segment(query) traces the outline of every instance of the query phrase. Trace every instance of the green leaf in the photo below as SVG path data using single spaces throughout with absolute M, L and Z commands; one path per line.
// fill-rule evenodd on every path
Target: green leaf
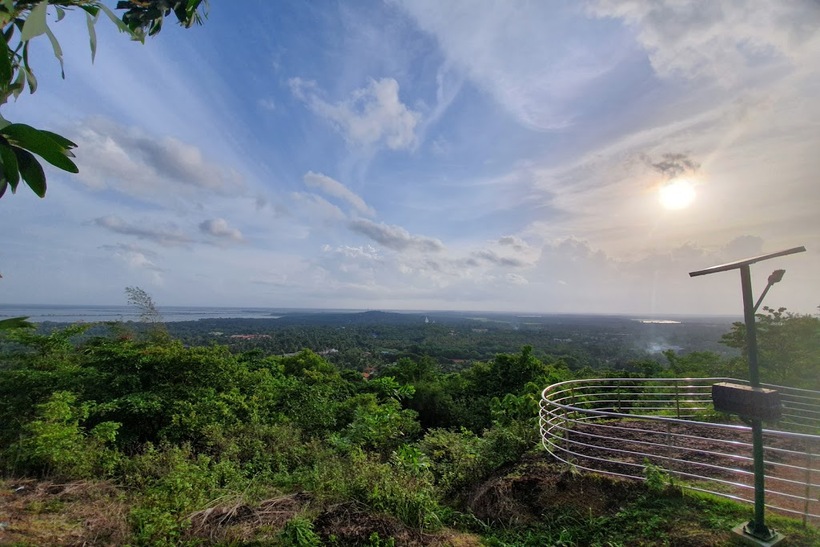
M 8 144 L 0 143 L 0 158 L 2 158 L 3 170 L 4 179 L 7 181 L 13 193 L 15 192 L 19 181 L 19 172 L 17 159 L 12 149 Z
M 45 130 L 38 130 L 42 133 L 45 134 L 53 140 L 59 145 L 66 150 L 66 154 L 72 156 L 73 158 L 73 154 L 70 154 L 69 149 L 77 148 L 77 144 L 62 136 L 58 134 Z M 0 130 L 2 130 L 1 126 Z
M 7 182 L 4 177 L 0 182 L 0 199 L 4 195 L 8 186 L 8 182 Z
M 94 62 L 96 53 L 97 40 L 95 26 L 97 19 L 97 15 L 93 16 L 89 13 L 86 13 L 86 20 L 89 37 L 91 53 L 92 63 Z
M 25 74 L 26 72 L 24 67 L 20 66 L 18 69 L 18 74 L 14 82 L 11 87 L 15 99 L 19 97 L 23 90 L 25 86 Z
M 42 167 L 33 154 L 20 148 L 14 147 L 13 151 L 16 156 L 21 176 L 38 197 L 43 198 L 46 192 L 46 178 Z
M 68 147 L 63 144 L 74 145 L 69 140 L 60 137 L 60 141 L 54 140 L 53 135 L 24 124 L 11 124 L 0 130 L 0 133 L 6 136 L 12 143 L 37 154 L 56 167 L 69 172 L 75 173 L 79 171 L 77 167 L 67 156 L 65 152 Z
M 33 7 L 25 21 L 22 31 L 21 41 L 27 41 L 46 32 L 47 28 L 46 18 L 48 2 L 44 0 Z
M 29 87 L 30 93 L 34 93 L 37 88 L 37 80 L 33 73 L 30 69 L 26 68 L 25 71 L 25 77 Z M 20 69 L 23 70 L 23 67 Z
M 99 7 L 106 15 L 117 27 L 120 31 L 129 34 L 133 38 L 138 39 L 138 37 L 124 22 L 120 20 L 114 12 L 104 4 L 100 2 Z
M 5 47 L 5 51 L 0 51 L 0 86 L 5 87 L 11 82 L 13 73 L 12 64 L 9 55 L 13 55 L 13 52 L 9 49 Z M 0 50 L 4 50 L 1 46 Z
M 51 43 L 55 57 L 57 58 L 60 64 L 61 68 L 61 75 L 63 79 L 65 79 L 64 64 L 63 57 L 63 53 L 60 45 L 56 37 L 50 29 L 46 26 L 46 33 Z
M 55 7 L 57 14 L 57 22 L 61 21 L 65 16 L 66 13 L 64 9 L 59 6 L 55 6 Z

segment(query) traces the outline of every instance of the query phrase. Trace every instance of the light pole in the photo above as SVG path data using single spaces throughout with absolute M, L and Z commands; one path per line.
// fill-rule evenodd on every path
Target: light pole
M 755 313 L 769 289 L 783 278 L 784 270 L 777 270 L 769 276 L 767 286 L 755 304 L 752 292 L 750 267 L 753 263 L 806 251 L 805 247 L 801 246 L 777 252 L 750 258 L 689 273 L 690 277 L 694 277 L 736 269 L 740 270 L 746 334 L 746 344 L 749 367 L 749 380 L 752 391 L 744 393 L 739 398 L 746 397 L 746 409 L 738 407 L 726 409 L 740 414 L 751 422 L 753 445 L 755 500 L 754 519 L 746 524 L 736 527 L 735 531 L 748 540 L 761 545 L 773 545 L 783 539 L 782 535 L 775 532 L 767 527 L 764 520 L 765 500 L 765 474 L 761 415 L 749 409 L 766 406 L 766 398 L 771 390 L 763 390 L 760 386 L 756 332 Z

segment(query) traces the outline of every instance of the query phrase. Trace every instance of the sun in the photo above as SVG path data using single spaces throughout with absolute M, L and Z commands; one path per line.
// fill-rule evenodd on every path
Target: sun
M 677 178 L 666 182 L 661 185 L 659 189 L 659 201 L 664 208 L 670 210 L 679 210 L 684 209 L 691 205 L 696 198 L 695 185 L 691 179 L 681 178 Z

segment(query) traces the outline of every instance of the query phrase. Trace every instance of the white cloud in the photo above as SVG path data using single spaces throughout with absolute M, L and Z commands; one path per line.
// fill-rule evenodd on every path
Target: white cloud
M 294 192 L 290 194 L 293 205 L 298 211 L 298 216 L 314 224 L 319 224 L 343 220 L 347 218 L 346 214 L 338 207 L 320 196 L 310 193 Z M 290 209 L 287 209 L 288 213 L 292 213 Z
M 326 175 L 310 171 L 304 175 L 303 180 L 308 187 L 320 190 L 326 194 L 346 202 L 354 208 L 358 213 L 370 216 L 375 215 L 375 211 L 366 204 L 364 200 L 341 183 Z
M 397 4 L 411 16 L 421 28 L 435 37 L 449 65 L 463 72 L 477 85 L 488 93 L 520 122 L 529 127 L 540 130 L 560 128 L 572 123 L 577 110 L 573 105 L 594 89 L 595 85 L 620 61 L 625 51 L 617 34 L 600 21 L 587 21 L 578 16 L 577 7 L 567 6 L 563 9 L 552 2 L 520 2 L 502 1 L 442 2 L 438 0 L 397 0 Z
M 236 241 L 242 241 L 243 239 L 242 233 L 237 229 L 229 226 L 228 222 L 220 217 L 219 218 L 206 220 L 199 224 L 199 228 L 202 233 L 218 238 Z
M 292 78 L 289 82 L 293 95 L 305 102 L 314 113 L 328 120 L 345 138 L 352 145 L 365 148 L 384 145 L 393 150 L 414 148 L 416 141 L 415 129 L 420 119 L 420 114 L 407 108 L 399 99 L 399 84 L 395 79 L 385 78 L 378 80 L 371 80 L 368 86 L 354 91 L 350 99 L 334 104 L 322 99 L 315 82 L 306 82 L 298 78 Z
M 329 245 L 324 245 L 321 250 L 326 253 L 333 253 L 348 258 L 370 260 L 380 260 L 381 258 L 378 251 L 372 245 L 354 247 L 350 246 L 341 246 L 334 248 Z
M 768 62 L 793 61 L 807 53 L 811 42 L 817 43 L 817 29 L 820 25 L 820 4 L 813 0 L 797 0 L 782 2 L 763 0 L 725 1 L 703 0 L 683 2 L 676 0 L 646 2 L 642 0 L 598 0 L 589 6 L 590 13 L 599 17 L 621 18 L 637 31 L 637 40 L 647 51 L 653 67 L 660 76 L 667 77 L 677 75 L 689 78 L 710 78 L 729 84 L 734 83 L 749 66 Z
M 444 250 L 444 245 L 440 240 L 423 236 L 412 235 L 405 229 L 399 226 L 377 223 L 367 220 L 362 219 L 351 221 L 348 225 L 352 231 L 362 234 L 388 248 L 398 251 L 413 250 L 427 252 L 437 252 Z
M 77 143 L 77 163 L 81 171 L 75 178 L 93 189 L 111 189 L 149 202 L 165 204 L 171 198 L 179 196 L 191 196 L 203 191 L 225 195 L 238 192 L 242 190 L 241 176 L 206 160 L 201 150 L 195 146 L 173 138 L 150 135 L 136 128 L 128 128 L 106 119 L 96 117 L 88 119 L 73 129 L 72 137 Z
M 125 235 L 133 236 L 139 239 L 153 242 L 166 247 L 178 246 L 182 246 L 190 244 L 192 240 L 185 234 L 173 223 L 163 223 L 157 226 L 149 226 L 146 221 L 139 224 L 133 224 L 126 221 L 120 217 L 115 215 L 110 215 L 102 217 L 96 218 L 94 224 L 113 232 Z

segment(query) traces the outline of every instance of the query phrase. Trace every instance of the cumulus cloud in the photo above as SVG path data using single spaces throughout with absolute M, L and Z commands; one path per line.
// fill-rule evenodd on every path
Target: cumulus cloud
M 374 210 L 366 204 L 364 200 L 341 183 L 332 178 L 321 173 L 316 173 L 310 171 L 304 175 L 303 179 L 306 185 L 310 188 L 317 189 L 328 195 L 346 202 L 362 215 L 372 216 L 375 214 Z
M 408 108 L 399 98 L 399 84 L 395 79 L 385 78 L 378 80 L 371 80 L 368 86 L 354 91 L 351 98 L 334 104 L 322 98 L 315 82 L 307 82 L 299 78 L 292 78 L 289 83 L 293 95 L 306 103 L 314 113 L 328 120 L 350 144 L 365 148 L 382 145 L 394 150 L 414 148 L 416 141 L 415 129 L 421 118 L 420 114 Z
M 132 224 L 115 215 L 110 215 L 97 218 L 92 222 L 96 225 L 116 233 L 132 236 L 142 240 L 151 241 L 160 245 L 169 247 L 174 246 L 183 246 L 191 243 L 191 239 L 186 235 L 175 225 L 171 223 L 164 224 L 160 226 L 152 226 Z
M 78 144 L 77 157 L 80 172 L 76 178 L 93 189 L 111 189 L 149 201 L 163 203 L 172 195 L 192 195 L 196 192 L 207 191 L 225 195 L 241 189 L 241 176 L 207 160 L 200 148 L 171 137 L 164 137 L 147 134 L 137 128 L 128 128 L 108 120 L 97 117 L 85 121 L 75 129 L 73 137 Z
M 798 0 L 786 2 L 772 2 L 768 0 L 752 0 L 741 2 L 716 2 L 712 0 L 703 0 L 682 2 L 674 0 L 648 2 L 641 0 L 599 0 L 590 6 L 589 13 L 599 17 L 620 18 L 637 30 L 637 40 L 647 51 L 655 72 L 664 77 L 676 75 L 691 78 L 709 78 L 732 84 L 746 65 L 781 59 L 792 59 L 804 53 L 811 42 L 817 39 L 816 29 L 820 26 L 820 4 L 813 0 Z
M 229 226 L 228 222 L 221 218 L 204 220 L 199 226 L 200 231 L 205 234 L 217 238 L 235 241 L 242 241 L 243 239 L 242 233 L 237 229 Z
M 437 252 L 444 249 L 444 245 L 440 240 L 423 236 L 412 235 L 402 227 L 377 223 L 368 220 L 360 219 L 351 221 L 348 225 L 351 230 L 367 237 L 388 248 L 398 251 L 414 250 L 426 252 Z

